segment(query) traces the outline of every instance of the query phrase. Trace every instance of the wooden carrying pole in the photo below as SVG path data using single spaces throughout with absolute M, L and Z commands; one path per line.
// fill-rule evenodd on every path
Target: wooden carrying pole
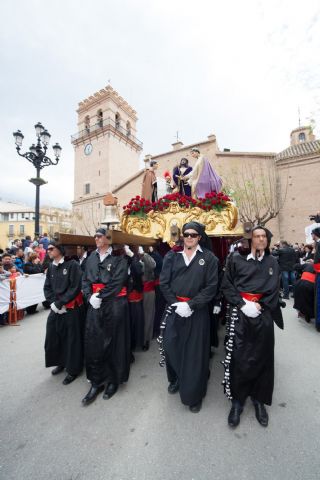
M 126 245 L 155 246 L 158 242 L 158 240 L 153 238 L 148 238 L 143 236 L 139 236 L 126 233 L 121 231 L 113 230 L 109 230 L 107 234 L 111 236 L 111 244 Z M 67 246 L 80 246 L 95 247 L 95 240 L 93 236 L 77 235 L 71 234 L 57 233 L 54 238 L 59 244 Z

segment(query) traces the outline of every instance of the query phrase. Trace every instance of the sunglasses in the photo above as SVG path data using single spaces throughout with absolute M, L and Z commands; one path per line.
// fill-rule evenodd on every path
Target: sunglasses
M 49 247 L 48 246 L 47 251 L 51 251 L 54 250 L 55 247 Z
M 196 233 L 189 233 L 185 232 L 183 235 L 184 238 L 189 238 L 189 237 L 194 239 L 198 237 L 200 235 Z

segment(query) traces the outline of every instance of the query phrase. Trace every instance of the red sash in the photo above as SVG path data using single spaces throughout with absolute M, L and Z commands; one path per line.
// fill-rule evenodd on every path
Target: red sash
M 301 280 L 305 280 L 311 282 L 311 283 L 315 283 L 315 280 L 316 274 L 309 272 L 303 272 L 301 278 Z
M 160 284 L 160 279 L 159 278 L 154 281 L 154 286 L 159 286 Z
M 180 302 L 187 302 L 191 300 L 191 298 L 187 297 L 176 296 L 177 300 Z
M 241 297 L 249 301 L 256 302 L 258 302 L 263 296 L 263 294 L 254 293 L 240 292 Z
M 106 285 L 101 283 L 97 283 L 99 284 L 92 284 L 92 291 L 93 293 L 97 293 L 101 291 Z M 127 296 L 127 288 L 125 287 L 123 287 L 117 296 L 118 297 L 122 297 Z
M 141 292 L 136 291 L 138 290 L 132 290 L 128 295 L 128 301 L 132 303 L 134 303 L 139 302 L 143 300 L 143 293 Z
M 76 297 L 65 305 L 66 308 L 69 309 L 74 309 L 78 306 L 84 305 L 83 304 L 83 296 L 81 291 Z
M 143 291 L 146 292 L 150 292 L 154 291 L 155 283 L 154 281 L 145 281 L 147 282 L 143 282 Z
M 316 273 L 320 273 L 320 263 L 315 263 L 314 262 L 313 267 Z

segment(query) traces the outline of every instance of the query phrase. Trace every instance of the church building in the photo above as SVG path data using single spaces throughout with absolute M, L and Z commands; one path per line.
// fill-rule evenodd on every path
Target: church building
M 76 234 L 92 234 L 104 218 L 106 211 L 103 201 L 104 196 L 108 191 L 118 198 L 119 210 L 135 196 L 140 195 L 144 170 L 140 165 L 139 158 L 142 151 L 142 144 L 136 137 L 137 114 L 135 110 L 109 85 L 78 104 L 78 133 L 72 136 L 72 141 L 75 151 L 75 185 L 73 206 Z M 203 140 L 186 146 L 180 141 L 175 142 L 170 150 L 156 155 L 146 155 L 144 159 L 146 166 L 152 159 L 158 163 L 157 176 L 161 184 L 165 170 L 171 172 L 184 156 L 192 167 L 195 163 L 190 154 L 190 148 L 197 147 L 208 158 L 217 172 L 222 178 L 224 186 L 232 189 L 232 179 L 236 176 L 244 183 L 247 169 L 259 176 L 263 164 L 264 171 L 275 170 L 281 187 L 281 194 L 284 199 L 279 215 L 267 224 L 274 234 L 274 242 L 285 239 L 291 242 L 304 242 L 304 227 L 310 223 L 308 217 L 320 210 L 320 194 L 318 186 L 320 182 L 320 140 L 316 140 L 310 127 L 299 127 L 291 132 L 290 146 L 279 153 L 275 152 L 239 152 L 226 149 L 220 150 L 216 137 L 213 133 Z

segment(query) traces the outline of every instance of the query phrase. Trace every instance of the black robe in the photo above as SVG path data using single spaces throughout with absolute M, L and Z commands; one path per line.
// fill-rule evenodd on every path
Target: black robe
M 129 260 L 130 268 L 130 275 L 128 284 L 128 288 L 129 296 L 131 292 L 136 292 L 142 296 L 141 300 L 137 301 L 129 301 L 130 322 L 131 332 L 131 351 L 142 349 L 144 345 L 144 321 L 143 298 L 143 266 L 138 256 L 136 255 Z
M 247 256 L 234 253 L 227 261 L 226 270 L 222 282 L 221 289 L 228 303 L 233 307 L 238 306 L 238 319 L 235 324 L 233 353 L 231 357 L 230 372 L 231 393 L 233 398 L 243 405 L 248 395 L 265 404 L 271 405 L 274 382 L 274 329 L 273 320 L 277 323 L 279 327 L 283 328 L 282 314 L 279 305 L 279 283 L 280 275 L 277 260 L 271 255 L 266 254 L 261 261 L 251 259 L 247 260 Z M 262 307 L 262 313 L 256 318 L 247 317 L 239 308 L 245 303 L 239 292 L 254 293 L 260 293 L 264 295 L 259 302 Z
M 88 303 L 85 334 L 85 361 L 87 377 L 94 387 L 110 383 L 120 384 L 128 380 L 130 368 L 130 326 L 127 296 L 116 297 L 127 284 L 128 274 L 128 263 L 123 257 L 109 255 L 101 262 L 98 252 L 92 252 L 87 261 L 82 283 L 83 291 Z M 95 309 L 89 304 L 89 300 L 92 294 L 92 286 L 96 283 L 102 283 L 106 285 L 99 293 L 102 303 L 100 309 Z
M 293 308 L 297 309 L 301 313 L 303 314 L 308 321 L 312 318 L 314 318 L 315 288 L 315 284 L 307 280 L 301 278 L 296 281 L 294 292 L 294 304 Z M 306 264 L 302 266 L 302 272 L 314 273 L 313 264 Z
M 191 263 L 187 267 L 181 253 L 172 251 L 168 252 L 165 257 L 160 278 L 160 287 L 168 305 L 178 302 L 177 296 L 191 298 L 188 304 L 194 312 L 189 318 L 183 318 L 173 312 L 167 319 L 167 325 L 164 334 L 164 347 L 166 360 L 167 374 L 169 382 L 179 381 L 179 390 L 182 403 L 189 406 L 199 403 L 206 394 L 209 371 L 210 336 L 210 325 L 209 304 L 216 294 L 218 279 L 218 260 L 211 251 L 203 248 L 203 252 L 197 251 Z
M 158 336 L 160 331 L 160 323 L 165 309 L 166 303 L 165 299 L 161 291 L 160 286 L 159 279 L 162 268 L 163 263 L 163 259 L 159 252 L 155 251 L 148 254 L 153 258 L 156 263 L 156 267 L 154 271 L 155 281 L 155 311 L 153 333 L 154 337 Z
M 315 324 L 316 328 L 320 331 L 320 273 L 319 269 L 320 261 L 320 242 L 319 239 L 316 243 L 316 250 L 314 258 L 315 271 L 317 272 L 315 282 L 315 310 L 314 308 L 315 316 Z
M 83 367 L 83 336 L 84 310 L 83 306 L 77 306 L 73 309 L 68 309 L 66 313 L 62 314 L 56 314 L 51 310 L 47 319 L 45 345 L 45 363 L 46 367 L 59 366 L 64 366 L 69 374 L 74 375 L 78 375 L 81 371 Z M 80 267 L 76 261 L 75 260 L 65 261 L 57 266 L 52 263 L 48 266 L 44 288 L 44 295 L 49 305 L 54 302 L 57 308 L 60 309 L 76 297 L 81 291 L 81 281 L 82 273 Z

